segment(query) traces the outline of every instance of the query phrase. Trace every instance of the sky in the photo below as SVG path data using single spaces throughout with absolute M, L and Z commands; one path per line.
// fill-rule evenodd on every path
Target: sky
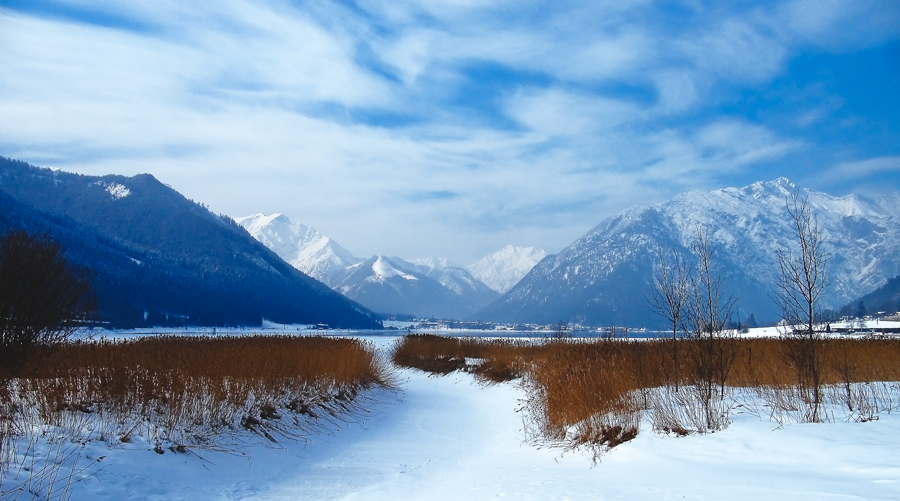
M 464 266 L 508 244 L 558 252 L 617 211 L 636 204 L 659 202 L 687 190 L 711 190 L 785 176 L 799 186 L 835 194 L 900 192 L 900 3 L 894 0 L 696 1 L 361 0 L 357 1 L 0 0 L 0 155 L 42 166 L 93 175 L 149 173 L 215 212 L 234 217 L 277 212 L 320 230 L 356 255 L 441 256 Z

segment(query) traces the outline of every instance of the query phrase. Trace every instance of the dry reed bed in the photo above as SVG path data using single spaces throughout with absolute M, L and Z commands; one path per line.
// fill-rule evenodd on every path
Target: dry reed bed
M 190 337 L 160 336 L 128 341 L 75 342 L 63 346 L 20 377 L 11 381 L 2 397 L 16 409 L 16 421 L 65 426 L 78 414 L 95 414 L 105 417 L 90 429 L 86 440 L 94 439 L 127 441 L 135 432 L 143 432 L 155 443 L 195 444 L 224 430 L 237 427 L 264 430 L 267 422 L 273 425 L 285 410 L 292 415 L 317 417 L 321 414 L 337 414 L 361 389 L 390 385 L 389 367 L 369 346 L 359 340 L 316 337 L 267 336 L 227 337 Z
M 396 364 L 441 374 L 465 369 L 487 383 L 522 377 L 528 396 L 526 406 L 528 431 L 532 439 L 570 445 L 593 444 L 600 452 L 635 437 L 643 415 L 647 411 L 655 430 L 680 434 L 710 431 L 727 426 L 729 414 L 737 405 L 780 422 L 787 420 L 803 421 L 804 395 L 798 389 L 798 372 L 785 354 L 785 339 L 717 339 L 716 356 L 727 359 L 718 376 L 725 384 L 703 384 L 708 345 L 696 340 L 644 340 L 634 341 L 570 340 L 541 342 L 413 335 L 405 337 L 392 354 Z M 877 414 L 900 406 L 900 340 L 863 339 L 825 339 L 817 342 L 826 402 L 834 421 L 836 409 L 849 420 L 877 419 Z M 676 375 L 673 352 L 680 358 Z
M 247 429 L 273 442 L 277 434 L 300 438 L 321 420 L 334 421 L 352 412 L 362 390 L 393 387 L 391 365 L 369 344 L 355 339 L 256 335 L 244 337 L 148 337 L 130 341 L 69 342 L 0 387 L 0 471 L 9 470 L 31 453 L 40 433 L 69 443 L 101 440 L 111 444 L 128 442 L 140 436 L 158 452 L 183 452 L 198 448 L 228 448 L 220 441 L 232 433 Z M 25 450 L 16 452 L 16 444 L 24 444 Z

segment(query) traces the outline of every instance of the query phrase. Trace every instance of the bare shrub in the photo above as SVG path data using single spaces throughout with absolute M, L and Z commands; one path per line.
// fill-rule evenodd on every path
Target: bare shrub
M 34 358 L 44 353 L 50 348 L 63 342 L 78 328 L 83 325 L 82 321 L 94 309 L 94 301 L 90 291 L 90 282 L 84 271 L 75 270 L 68 265 L 58 244 L 45 237 L 32 236 L 22 231 L 11 231 L 0 238 L 0 378 L 15 376 Z
M 822 399 L 823 369 L 824 361 L 819 351 L 822 330 L 818 324 L 822 321 L 819 300 L 827 284 L 826 266 L 828 261 L 828 255 L 824 250 L 825 237 L 819 229 L 816 218 L 808 204 L 808 195 L 801 200 L 796 191 L 786 203 L 786 208 L 794 224 L 794 231 L 797 238 L 797 247 L 796 251 L 784 250 L 779 251 L 780 279 L 777 283 L 775 300 L 781 310 L 785 324 L 784 333 L 784 356 L 797 372 L 797 382 L 808 410 L 805 414 L 810 422 L 820 421 L 819 409 Z
M 671 342 L 665 344 L 673 361 L 673 374 L 671 380 L 676 393 L 679 389 L 681 374 L 679 368 L 679 353 L 678 332 L 684 328 L 685 315 L 691 298 L 689 287 L 691 280 L 690 271 L 682 258 L 674 251 L 670 261 L 661 248 L 658 251 L 658 264 L 655 270 L 650 304 L 651 308 L 667 320 L 672 333 Z
M 730 404 L 725 395 L 714 394 L 709 401 L 710 396 L 706 393 L 702 387 L 692 385 L 683 387 L 680 391 L 672 391 L 672 387 L 664 386 L 654 388 L 649 398 L 649 417 L 654 431 L 662 433 L 672 433 L 682 436 L 692 433 L 708 433 L 726 428 L 730 422 Z
M 690 276 L 690 295 L 685 316 L 685 326 L 690 342 L 688 351 L 692 364 L 690 378 L 706 414 L 706 424 L 703 429 L 713 431 L 727 425 L 728 421 L 719 415 L 719 402 L 724 399 L 726 384 L 737 354 L 733 330 L 726 328 L 730 320 L 734 302 L 733 298 L 724 296 L 721 286 L 721 279 L 713 270 L 712 250 L 709 245 L 708 235 L 703 229 L 697 227 L 697 239 L 693 245 L 693 249 L 698 259 L 696 276 Z

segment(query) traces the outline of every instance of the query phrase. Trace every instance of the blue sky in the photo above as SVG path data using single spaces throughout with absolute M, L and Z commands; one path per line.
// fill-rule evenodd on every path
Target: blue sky
M 798 185 L 839 195 L 855 192 L 874 194 L 900 190 L 900 1 L 801 0 L 780 2 L 620 1 L 616 2 L 421 0 L 323 2 L 225 0 L 213 3 L 158 0 L 0 1 L 0 155 L 90 175 L 151 173 L 187 196 L 229 216 L 279 212 L 318 229 L 358 255 L 443 256 L 464 265 L 508 244 L 559 250 L 620 209 L 636 204 L 660 201 L 686 190 L 709 190 L 786 176 Z

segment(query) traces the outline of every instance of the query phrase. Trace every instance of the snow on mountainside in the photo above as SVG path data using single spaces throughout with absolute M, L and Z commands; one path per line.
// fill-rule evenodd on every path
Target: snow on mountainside
M 324 236 L 314 229 L 300 223 L 292 222 L 287 216 L 280 214 L 265 215 L 261 213 L 235 219 L 237 223 L 244 227 L 253 237 L 265 245 L 294 267 L 331 287 L 335 286 L 335 277 L 347 267 L 362 261 L 328 237 Z
M 463 318 L 494 301 L 499 295 L 462 268 L 452 266 L 443 258 L 431 258 L 411 263 L 397 257 L 377 256 L 364 260 L 356 257 L 329 238 L 314 229 L 300 223 L 295 223 L 282 214 L 255 214 L 236 219 L 250 234 L 296 268 L 328 285 L 339 292 L 378 312 Z
M 533 247 L 516 247 L 508 245 L 502 249 L 481 259 L 477 262 L 467 267 L 468 271 L 474 276 L 492 289 L 502 294 L 506 292 L 522 279 L 532 268 L 546 256 L 546 252 L 541 249 L 537 249 Z
M 449 318 L 463 318 L 484 306 L 487 302 L 473 303 L 473 298 L 458 294 L 445 286 L 438 280 L 427 275 L 422 268 L 399 258 L 386 256 L 374 256 L 366 261 L 346 268 L 335 286 L 337 291 L 357 301 L 376 312 L 391 314 L 410 314 L 418 316 Z
M 609 218 L 557 255 L 546 257 L 517 285 L 498 301 L 478 314 L 479 318 L 503 321 L 555 322 L 563 319 L 597 325 L 623 324 L 653 327 L 658 320 L 649 311 L 647 300 L 658 248 L 673 249 L 688 257 L 699 226 L 708 231 L 719 273 L 728 292 L 734 295 L 741 316 L 755 313 L 756 318 L 774 320 L 778 314 L 769 296 L 778 273 L 777 249 L 794 249 L 796 237 L 791 234 L 791 221 L 785 206 L 786 200 L 797 188 L 785 178 L 755 183 L 747 187 L 681 194 L 666 202 L 629 208 Z M 826 239 L 825 249 L 832 255 L 828 265 L 829 283 L 822 305 L 835 308 L 880 286 L 900 271 L 900 206 L 897 194 L 874 200 L 858 195 L 836 197 L 809 190 L 809 201 Z
M 473 307 L 472 313 L 500 297 L 499 293 L 474 276 L 466 269 L 450 264 L 446 258 L 431 257 L 422 259 L 413 260 L 411 263 L 415 265 L 417 270 L 429 277 L 436 280 L 444 286 L 458 295 L 467 298 Z
M 419 278 L 409 273 L 399 270 L 397 266 L 401 266 L 399 258 L 389 258 L 382 256 L 376 256 L 374 262 L 371 267 L 373 274 L 367 278 L 368 281 L 377 282 L 383 282 L 393 277 L 399 276 L 403 279 L 411 281 L 419 280 Z

